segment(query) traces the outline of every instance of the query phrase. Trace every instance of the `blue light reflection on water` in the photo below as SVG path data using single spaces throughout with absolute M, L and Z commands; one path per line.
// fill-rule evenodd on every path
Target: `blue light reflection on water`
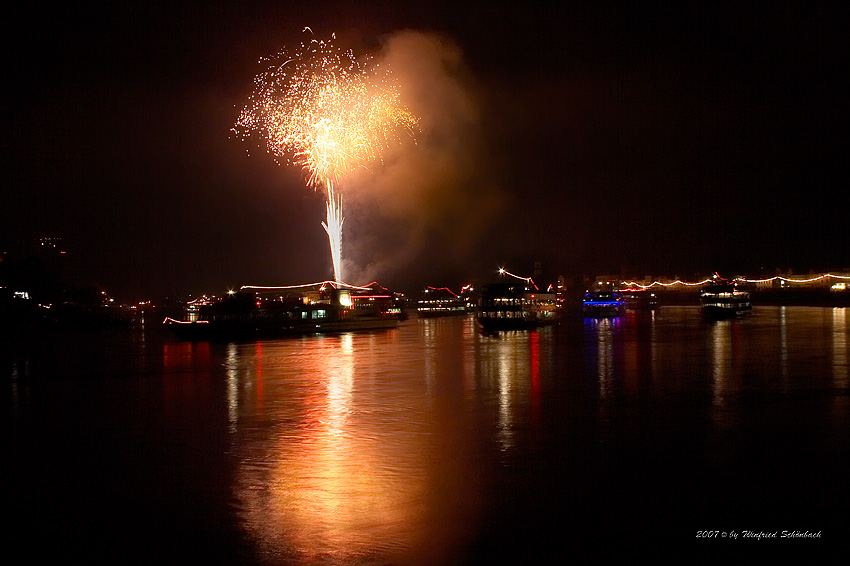
M 231 344 L 181 343 L 155 333 L 32 345 L 3 358 L 9 371 L 15 477 L 55 518 L 85 506 L 91 523 L 127 547 L 154 540 L 149 552 L 190 553 L 214 532 L 209 554 L 236 553 L 241 563 L 446 564 L 541 556 L 565 543 L 588 545 L 613 532 L 622 545 L 650 545 L 648 533 L 686 542 L 708 520 L 720 528 L 837 529 L 836 502 L 849 502 L 843 478 L 850 469 L 847 310 L 760 306 L 740 320 L 705 322 L 692 307 L 665 307 L 656 311 L 596 319 L 572 318 L 556 328 L 484 335 L 470 318 L 408 320 L 398 330 Z M 83 530 L 66 530 L 83 549 Z M 50 481 L 54 469 L 66 470 L 62 482 Z M 97 509 L 111 509 L 113 521 Z

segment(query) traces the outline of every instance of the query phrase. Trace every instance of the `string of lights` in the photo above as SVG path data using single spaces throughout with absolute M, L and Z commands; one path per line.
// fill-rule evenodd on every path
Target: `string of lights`
M 843 280 L 850 280 L 850 276 L 831 274 L 827 273 L 816 277 L 805 279 L 796 279 L 780 276 L 775 276 L 771 278 L 763 279 L 751 279 L 739 278 L 738 280 L 748 283 L 765 283 L 779 280 L 791 283 L 810 283 L 829 278 L 833 278 Z
M 315 287 L 324 288 L 327 284 L 335 288 L 344 287 L 351 289 L 368 290 L 378 282 L 374 282 L 367 286 L 358 286 L 349 284 L 339 281 L 335 281 L 325 280 L 327 281 L 306 284 L 279 286 L 267 286 L 245 285 L 241 286 L 239 290 L 253 290 L 258 291 L 281 290 L 289 290 L 311 288 Z
M 630 286 L 635 286 L 644 289 L 648 289 L 655 286 L 669 287 L 678 285 L 687 286 L 699 286 L 704 285 L 712 281 L 711 277 L 701 281 L 690 283 L 679 280 L 672 282 L 666 283 L 658 281 L 655 281 L 648 285 L 641 284 L 635 281 L 624 281 L 623 284 Z
M 446 291 L 456 297 L 460 296 L 447 287 L 441 287 L 439 288 L 431 286 L 428 286 L 427 289 L 429 290 L 438 291 L 442 291 L 442 290 Z
M 788 283 L 801 284 L 808 284 L 830 278 L 842 280 L 850 280 L 850 276 L 829 273 L 804 279 L 799 279 L 780 276 L 775 276 L 770 278 L 758 279 L 750 279 L 743 277 L 738 277 L 733 280 L 742 283 L 755 284 L 763 284 L 775 281 L 783 281 Z M 701 281 L 691 283 L 678 280 L 666 283 L 658 281 L 655 281 L 650 284 L 644 284 L 634 281 L 623 281 L 625 285 L 638 287 L 642 289 L 648 289 L 655 286 L 670 287 L 678 285 L 685 286 L 701 286 L 711 282 L 716 278 L 707 278 Z
M 499 268 L 499 275 L 508 275 L 519 280 L 525 281 L 527 283 L 535 286 L 535 288 L 537 287 L 532 278 L 530 277 L 522 277 L 512 273 L 508 271 L 503 268 Z

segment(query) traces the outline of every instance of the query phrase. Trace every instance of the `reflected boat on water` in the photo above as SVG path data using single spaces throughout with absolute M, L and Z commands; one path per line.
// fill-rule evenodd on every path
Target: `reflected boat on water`
M 734 318 L 750 312 L 752 307 L 749 292 L 738 289 L 736 285 L 724 281 L 715 283 L 701 290 L 700 295 L 701 314 L 707 319 L 723 319 Z
M 589 291 L 584 295 L 583 302 L 583 312 L 586 317 L 596 317 L 619 316 L 625 311 L 626 301 L 622 293 L 614 290 L 602 290 L 600 291 Z
M 481 328 L 487 332 L 506 330 L 525 330 L 555 324 L 559 321 L 556 293 L 541 292 L 531 282 L 502 282 L 484 286 L 481 291 L 477 320 Z
M 298 335 L 396 328 L 403 317 L 400 298 L 380 286 L 343 288 L 328 283 L 316 289 L 270 289 L 263 293 L 255 292 L 230 293 L 221 299 L 211 299 L 193 306 L 183 322 L 168 317 L 163 324 L 181 340 L 228 340 L 261 339 Z
M 642 311 L 653 310 L 660 307 L 658 296 L 654 293 L 647 290 L 633 289 L 628 289 L 623 291 L 623 295 L 625 299 L 625 307 L 629 310 Z
M 446 287 L 439 288 L 431 287 L 426 287 L 422 292 L 417 302 L 417 313 L 420 318 L 429 318 L 464 315 L 468 312 L 466 299 L 460 295 L 456 294 Z

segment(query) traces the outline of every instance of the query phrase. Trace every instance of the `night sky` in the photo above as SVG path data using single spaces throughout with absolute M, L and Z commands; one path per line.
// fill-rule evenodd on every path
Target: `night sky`
M 307 188 L 301 170 L 285 167 L 233 136 L 230 131 L 251 90 L 259 59 L 303 42 L 307 25 L 319 39 L 336 35 L 336 45 L 395 60 L 411 104 L 424 117 L 424 131 L 416 146 L 406 147 L 398 168 L 383 167 L 344 190 L 344 252 L 353 283 L 379 282 L 408 292 L 427 285 L 458 287 L 465 282 L 490 277 L 500 265 L 523 276 L 540 260 L 549 274 L 611 273 L 680 276 L 717 271 L 728 274 L 850 270 L 847 161 L 847 20 L 835 3 L 810 2 L 654 4 L 574 3 L 404 2 L 158 2 L 24 7 L 7 21 L 4 119 L 0 251 L 8 251 L 42 236 L 59 237 L 74 274 L 100 284 L 122 301 L 225 291 L 236 286 L 307 283 L 333 278 L 324 221 L 324 196 Z

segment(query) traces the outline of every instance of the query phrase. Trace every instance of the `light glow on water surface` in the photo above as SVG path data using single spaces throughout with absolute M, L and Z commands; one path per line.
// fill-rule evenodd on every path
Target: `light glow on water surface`
M 122 329 L 44 338 L 4 358 L 9 382 L 10 502 L 12 540 L 25 541 L 32 562 L 51 552 L 123 557 L 129 552 L 142 563 L 224 563 L 245 566 L 322 565 L 541 564 L 565 548 L 623 550 L 628 559 L 642 543 L 648 552 L 690 541 L 705 522 L 766 530 L 824 532 L 818 544 L 843 541 L 848 501 L 846 479 L 850 464 L 847 309 L 756 306 L 745 319 L 705 322 L 697 307 L 664 306 L 655 313 L 627 314 L 605 323 L 580 317 L 538 332 L 480 333 L 472 318 L 408 319 L 395 330 L 236 343 L 183 342 Z
M 262 394 L 253 383 L 260 378 L 255 368 L 241 372 L 240 395 L 262 395 L 262 399 L 241 398 L 238 434 L 241 456 L 237 479 L 236 494 L 244 522 L 265 552 L 271 554 L 288 547 L 298 560 L 338 563 L 366 559 L 370 554 L 393 555 L 427 543 L 420 538 L 429 525 L 429 490 L 449 469 L 434 469 L 430 462 L 439 458 L 431 429 L 433 418 L 419 400 L 427 388 L 423 379 L 408 379 L 424 360 L 420 357 L 406 360 L 412 365 L 399 376 L 384 363 L 386 350 L 393 350 L 394 333 L 376 333 L 318 337 L 264 343 L 262 360 L 253 357 L 250 348 L 235 353 L 238 362 L 263 368 Z M 255 414 L 250 405 L 264 408 Z
M 844 309 L 758 308 L 746 319 L 705 322 L 694 307 L 664 307 L 656 312 L 577 321 L 558 327 L 490 335 L 479 332 L 472 317 L 405 321 L 397 330 L 231 344 L 223 347 L 228 423 L 236 468 L 232 494 L 242 530 L 249 535 L 263 564 L 422 564 L 461 563 L 467 548 L 479 550 L 480 534 L 506 521 L 514 526 L 530 523 L 541 508 L 568 522 L 571 510 L 580 504 L 585 524 L 606 517 L 604 505 L 634 504 L 625 493 L 642 493 L 669 513 L 682 513 L 678 506 L 696 503 L 665 498 L 663 489 L 680 482 L 678 466 L 710 477 L 714 470 L 731 478 L 750 455 L 781 460 L 801 446 L 793 434 L 764 441 L 762 433 L 778 427 L 795 431 L 785 412 L 799 391 L 847 386 L 847 323 Z M 799 428 L 839 435 L 848 408 L 837 399 L 821 420 L 813 412 L 801 412 Z M 668 470 L 670 450 L 684 450 L 685 460 Z M 784 476 L 808 473 L 787 462 Z M 173 351 L 189 356 L 202 351 L 184 346 Z M 498 542 L 507 536 L 500 525 L 495 531 Z

